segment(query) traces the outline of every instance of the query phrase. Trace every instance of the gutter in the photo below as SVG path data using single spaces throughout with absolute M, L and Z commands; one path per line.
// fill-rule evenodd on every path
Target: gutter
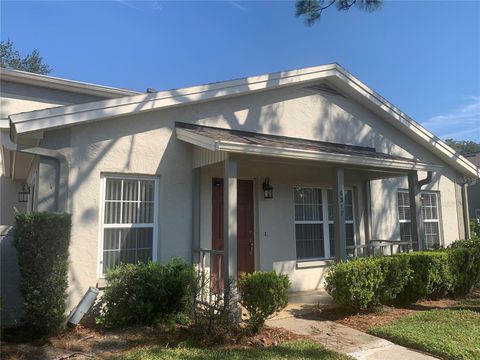
M 33 146 L 19 144 L 12 141 L 9 134 L 5 131 L 1 131 L 1 144 L 10 151 L 16 152 L 20 152 L 28 154 L 50 158 L 56 160 L 58 163 L 58 188 L 56 191 L 57 198 L 56 211 L 63 212 L 67 212 L 68 208 L 68 195 L 67 191 L 68 187 L 68 181 L 69 167 L 67 159 L 62 153 L 56 150 L 44 148 L 39 146 Z

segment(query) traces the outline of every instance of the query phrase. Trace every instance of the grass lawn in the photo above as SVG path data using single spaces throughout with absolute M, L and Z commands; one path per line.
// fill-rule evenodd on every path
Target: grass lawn
M 126 353 L 121 356 L 112 358 L 118 360 L 152 360 L 163 359 L 168 360 L 181 359 L 210 360 L 241 359 L 308 359 L 331 360 L 346 360 L 351 358 L 345 355 L 330 351 L 319 345 L 309 341 L 294 341 L 275 346 L 261 348 L 233 349 L 203 349 L 187 347 L 181 348 L 152 347 L 134 350 Z
M 449 309 L 436 309 L 425 311 L 420 311 L 414 314 L 399 318 L 388 324 L 370 328 L 370 333 L 390 340 L 395 343 L 427 352 L 445 359 L 455 359 L 469 360 L 480 359 L 480 299 L 466 300 Z

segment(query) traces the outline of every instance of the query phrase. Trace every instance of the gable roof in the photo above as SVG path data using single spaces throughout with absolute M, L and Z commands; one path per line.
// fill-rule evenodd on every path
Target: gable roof
M 0 79 L 3 81 L 7 81 L 24 84 L 65 91 L 83 94 L 103 97 L 108 98 L 116 98 L 141 94 L 141 92 L 125 89 L 118 88 L 83 82 L 45 75 L 32 73 L 18 70 L 4 68 L 0 67 Z
M 459 154 L 440 139 L 427 130 L 359 80 L 338 64 L 324 65 L 233 80 L 154 93 L 137 95 L 121 98 L 28 112 L 10 115 L 13 130 L 18 134 L 24 134 L 56 128 L 77 125 L 125 115 L 174 107 L 232 97 L 288 86 L 318 82 L 327 82 L 345 94 L 351 97 L 378 115 L 390 124 L 435 154 L 462 174 L 469 177 L 480 177 L 480 170 L 465 158 Z

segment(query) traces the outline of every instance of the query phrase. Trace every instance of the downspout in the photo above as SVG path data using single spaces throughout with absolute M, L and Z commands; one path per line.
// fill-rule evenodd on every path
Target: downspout
M 470 223 L 469 216 L 468 195 L 468 183 L 463 183 L 462 186 L 462 190 L 461 194 L 462 198 L 462 203 L 463 215 L 465 234 L 465 239 L 470 239 Z
M 63 212 L 68 212 L 68 196 L 67 192 L 68 186 L 68 181 L 69 167 L 67 159 L 62 153 L 56 150 L 44 148 L 39 146 L 32 146 L 15 143 L 7 132 L 1 130 L 1 144 L 6 148 L 11 151 L 24 153 L 34 155 L 50 158 L 56 160 L 59 166 L 58 183 L 58 189 L 56 189 L 58 201 L 56 205 L 56 211 Z
M 416 189 L 415 191 L 418 195 L 418 199 L 415 195 L 416 207 L 416 223 L 417 229 L 416 233 L 418 237 L 417 238 L 418 246 L 419 250 L 423 251 L 426 250 L 426 241 L 424 233 L 424 221 L 422 216 L 421 203 L 421 193 L 422 187 L 431 183 L 433 176 L 432 171 L 427 171 L 427 175 L 423 180 L 418 180 L 418 175 L 413 178 L 413 185 Z
M 430 184 L 432 180 L 432 171 L 428 171 L 427 174 L 426 178 L 418 181 L 418 184 L 420 190 L 422 186 Z

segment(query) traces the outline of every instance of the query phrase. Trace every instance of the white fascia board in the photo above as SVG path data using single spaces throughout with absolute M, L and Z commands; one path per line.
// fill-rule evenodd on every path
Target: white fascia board
M 309 150 L 290 148 L 282 148 L 259 145 L 254 145 L 224 141 L 218 141 L 217 150 L 226 152 L 277 157 L 306 160 L 311 160 L 352 165 L 403 170 L 434 171 L 439 171 L 443 166 L 421 162 L 415 162 L 405 161 L 398 159 L 385 159 L 365 157 L 364 156 L 333 153 L 327 153 Z
M 74 125 L 130 114 L 167 108 L 187 104 L 240 95 L 273 88 L 311 81 L 335 75 L 338 64 L 331 64 L 322 66 L 259 76 L 205 85 L 173 90 L 150 94 L 144 94 L 135 96 L 61 107 L 40 110 L 10 115 L 11 120 L 19 134 L 42 130 Z
M 218 142 L 209 137 L 193 133 L 180 128 L 176 128 L 176 135 L 177 139 L 181 140 L 212 151 L 216 151 L 218 148 Z
M 17 70 L 2 68 L 0 68 L 0 80 L 37 86 L 72 92 L 105 97 L 114 97 L 116 98 L 141 94 L 141 92 L 125 89 L 106 86 L 67 79 L 38 74 Z
M 441 140 L 407 115 L 383 97 L 346 71 L 343 67 L 338 66 L 339 71 L 336 77 L 341 80 L 342 89 L 345 89 L 345 85 L 375 105 L 377 109 L 381 109 L 386 116 L 387 121 L 393 118 L 394 121 L 389 121 L 389 123 L 410 137 L 420 142 L 431 151 L 435 153 L 448 163 L 466 175 L 480 178 L 480 169 Z
M 0 119 L 0 129 L 9 129 L 10 127 L 10 121 L 7 119 Z

